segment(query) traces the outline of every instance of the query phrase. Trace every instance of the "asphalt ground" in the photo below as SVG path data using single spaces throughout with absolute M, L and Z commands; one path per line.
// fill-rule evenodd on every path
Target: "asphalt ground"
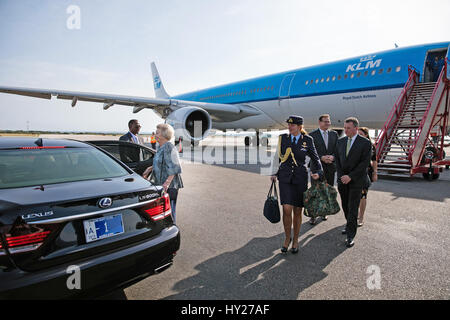
M 283 223 L 271 224 L 261 214 L 270 184 L 266 161 L 263 165 L 254 159 L 255 154 L 261 153 L 257 160 L 267 160 L 274 148 L 245 148 L 242 137 L 225 141 L 226 149 L 221 149 L 222 137 L 204 140 L 194 156 L 185 146 L 182 158 L 184 188 L 180 191 L 177 206 L 177 223 L 181 230 L 182 244 L 172 267 L 160 274 L 149 277 L 132 286 L 104 297 L 105 299 L 224 300 L 332 299 L 450 299 L 450 256 L 449 252 L 450 208 L 450 170 L 445 170 L 437 181 L 426 181 L 419 175 L 412 179 L 381 179 L 370 187 L 364 227 L 358 229 L 353 248 L 345 248 L 345 236 L 340 233 L 346 223 L 342 211 L 312 227 L 308 222 L 309 218 L 303 216 L 298 254 L 281 254 L 280 249 L 284 240 Z M 49 138 L 72 138 L 80 140 L 100 139 L 96 136 L 48 135 Z M 275 137 L 271 142 L 271 147 L 277 143 Z M 104 139 L 118 139 L 104 136 Z
M 282 223 L 272 224 L 263 217 L 262 210 L 270 184 L 269 177 L 261 174 L 261 164 L 204 164 L 191 162 L 185 148 L 182 177 L 186 187 L 179 192 L 177 206 L 177 223 L 181 230 L 181 246 L 172 267 L 160 274 L 149 277 L 119 293 L 115 293 L 108 298 L 127 299 L 198 299 L 202 300 L 269 299 L 318 299 L 450 299 L 450 236 L 450 170 L 445 170 L 437 181 L 426 181 L 421 176 L 411 179 L 381 179 L 370 187 L 364 226 L 358 229 L 354 247 L 346 248 L 341 232 L 346 222 L 342 211 L 312 227 L 308 222 L 309 218 L 304 216 L 300 234 L 298 255 L 280 253 L 284 238 Z M 241 146 L 235 147 L 235 157 L 252 149 Z M 204 154 L 208 147 L 206 142 L 200 149 Z

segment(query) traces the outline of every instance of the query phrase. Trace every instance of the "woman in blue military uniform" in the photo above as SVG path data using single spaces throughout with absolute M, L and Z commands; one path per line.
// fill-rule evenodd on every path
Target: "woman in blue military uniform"
M 283 209 L 283 222 L 286 238 L 283 246 L 281 250 L 285 254 L 288 250 L 288 246 L 292 240 L 292 244 L 291 253 L 298 253 L 298 238 L 302 221 L 303 193 L 307 190 L 308 178 L 308 171 L 304 161 L 307 155 L 311 160 L 311 175 L 313 179 L 318 179 L 323 172 L 319 157 L 314 146 L 313 138 L 309 136 L 303 128 L 303 118 L 299 116 L 291 116 L 286 120 L 289 127 L 289 134 L 284 134 L 279 137 L 278 148 L 275 156 L 279 159 L 274 159 L 274 175 L 270 178 L 273 181 L 279 180 L 280 198 Z M 293 236 L 291 239 L 291 229 L 293 225 Z

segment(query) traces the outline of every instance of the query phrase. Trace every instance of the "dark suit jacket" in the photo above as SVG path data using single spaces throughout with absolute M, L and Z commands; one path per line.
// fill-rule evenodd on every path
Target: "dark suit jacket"
M 291 156 L 285 162 L 281 164 L 276 175 L 281 183 L 288 183 L 300 185 L 303 185 L 305 191 L 306 191 L 308 180 L 308 172 L 305 163 L 305 157 L 309 156 L 312 164 L 311 169 L 311 173 L 322 173 L 322 167 L 314 145 L 313 140 L 309 135 L 302 135 L 297 143 L 291 143 L 292 136 L 288 134 L 283 134 L 281 137 L 281 152 L 284 156 L 288 147 L 290 147 L 293 153 L 297 163 L 297 165 L 294 163 Z
M 368 184 L 367 183 L 368 176 L 367 175 L 367 169 L 370 163 L 371 155 L 371 144 L 369 140 L 359 135 L 358 134 L 351 148 L 347 157 L 345 156 L 348 138 L 346 136 L 338 140 L 336 156 L 336 164 L 338 184 L 342 184 L 340 178 L 345 175 L 349 175 L 351 179 L 348 187 L 361 188 Z
M 328 140 L 328 149 L 325 145 L 320 129 L 316 129 L 309 134 L 314 140 L 315 147 L 317 152 L 320 157 L 327 155 L 333 155 L 336 159 L 336 150 L 337 146 L 338 136 L 337 132 L 329 129 Z M 322 162 L 322 166 L 335 168 L 335 161 L 331 164 L 327 164 Z
M 136 143 L 133 140 L 131 135 L 130 132 L 127 132 L 127 133 L 119 138 L 120 141 L 125 141 L 133 143 Z M 139 144 L 144 144 L 143 139 L 138 135 Z

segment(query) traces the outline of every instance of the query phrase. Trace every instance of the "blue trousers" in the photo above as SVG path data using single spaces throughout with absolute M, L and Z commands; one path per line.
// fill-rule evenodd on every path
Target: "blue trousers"
M 176 222 L 176 200 L 170 200 L 170 203 L 172 215 L 174 222 L 175 224 Z

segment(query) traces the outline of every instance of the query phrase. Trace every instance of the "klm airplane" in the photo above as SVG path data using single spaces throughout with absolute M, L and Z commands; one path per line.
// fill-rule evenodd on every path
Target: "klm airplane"
M 230 129 L 286 129 L 285 120 L 292 114 L 304 116 L 306 130 L 316 127 L 319 115 L 326 113 L 330 114 L 335 128 L 342 128 L 345 117 L 356 116 L 362 125 L 375 129 L 382 127 L 408 79 L 408 69 L 410 65 L 420 73 L 422 82 L 432 82 L 434 76 L 426 62 L 438 57 L 448 58 L 449 41 L 440 43 L 425 44 L 373 53 L 348 59 L 279 73 L 223 85 L 175 96 L 168 96 L 154 63 L 151 64 L 156 98 L 153 98 L 55 90 L 9 87 L 0 87 L 0 92 L 49 99 L 54 95 L 59 99 L 69 99 L 73 108 L 78 101 L 101 102 L 105 111 L 114 105 L 123 105 L 133 107 L 134 114 L 144 109 L 151 109 L 163 118 L 176 129 L 176 136 L 195 143 L 206 137 L 211 129 L 225 130 Z M 200 126 L 193 125 L 201 122 Z

